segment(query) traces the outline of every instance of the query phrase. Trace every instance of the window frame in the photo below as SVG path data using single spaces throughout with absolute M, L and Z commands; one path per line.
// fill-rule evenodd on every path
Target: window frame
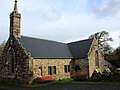
M 48 66 L 48 75 L 56 75 L 56 66 Z
M 55 74 L 56 76 L 56 66 L 52 66 L 52 74 Z
M 71 71 L 70 66 L 71 65 L 64 65 L 64 71 L 65 73 L 69 73 Z
M 99 55 L 98 51 L 95 51 L 95 66 L 99 67 Z
M 48 75 L 52 75 L 52 70 L 51 66 L 48 66 Z

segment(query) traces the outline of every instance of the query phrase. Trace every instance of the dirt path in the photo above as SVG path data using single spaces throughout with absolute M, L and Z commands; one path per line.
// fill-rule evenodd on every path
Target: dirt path
M 53 84 L 52 84 L 45 86 L 31 87 L 32 88 L 24 87 L 16 86 L 4 85 L 0 85 L 0 90 L 120 90 L 120 86 L 105 85 L 91 84 L 55 84 L 57 85 Z

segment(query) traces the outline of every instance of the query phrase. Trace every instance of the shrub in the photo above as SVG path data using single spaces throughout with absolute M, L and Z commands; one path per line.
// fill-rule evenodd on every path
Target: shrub
M 120 81 L 120 70 L 118 69 L 116 69 L 113 74 L 113 80 L 116 81 Z
M 91 80 L 96 81 L 100 81 L 101 80 L 101 76 L 102 74 L 101 73 L 96 71 L 95 69 L 92 75 Z
M 83 80 L 81 81 L 86 80 L 88 79 L 88 74 L 87 69 L 82 69 L 84 70 L 79 70 L 76 72 L 75 72 L 74 76 L 74 80 L 76 81 Z
M 39 83 L 43 83 L 47 82 L 54 81 L 54 78 L 51 76 L 43 76 L 41 77 L 37 77 L 36 79 Z
M 32 80 L 32 84 L 39 84 L 39 83 L 36 78 Z

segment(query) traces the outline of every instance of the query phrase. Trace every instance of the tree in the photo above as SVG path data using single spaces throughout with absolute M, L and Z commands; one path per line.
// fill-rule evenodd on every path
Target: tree
M 120 43 L 119 45 L 112 53 L 105 55 L 105 59 L 111 63 L 113 65 L 118 68 L 120 68 Z
M 112 52 L 113 50 L 111 46 L 110 46 L 108 42 L 110 41 L 114 41 L 113 40 L 112 38 L 109 38 L 109 32 L 103 31 L 99 32 L 96 33 L 91 35 L 89 38 L 94 38 L 95 37 L 98 41 L 98 43 L 100 47 L 100 50 L 104 53 L 102 54 L 107 54 Z
M 119 47 L 117 48 L 120 48 L 120 40 L 119 41 Z M 119 38 L 120 39 L 120 35 Z
M 106 55 L 106 59 L 111 63 L 118 68 L 120 68 L 120 47 L 116 48 L 112 54 L 108 55 Z
M 0 45 L 0 56 L 3 50 L 5 45 L 5 41 L 3 41 Z

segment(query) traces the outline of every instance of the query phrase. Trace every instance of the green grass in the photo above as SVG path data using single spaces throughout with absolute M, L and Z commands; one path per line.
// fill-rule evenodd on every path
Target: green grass
M 96 85 L 98 84 L 101 85 L 99 84 L 103 85 L 107 85 L 105 84 L 109 85 L 120 86 L 120 82 L 116 82 L 102 81 L 95 81 L 97 82 L 91 81 L 75 81 L 71 79 L 63 79 L 61 80 L 57 80 L 55 81 L 42 84 L 38 84 L 28 85 L 31 87 L 42 86 L 46 86 L 52 84 L 56 84 L 54 85 L 59 84 L 96 84 Z
M 46 86 L 52 84 L 52 85 L 63 84 L 94 84 L 99 85 L 97 84 L 101 85 L 99 84 L 104 85 L 109 85 L 120 86 L 120 81 L 118 82 L 112 82 L 106 81 L 108 82 L 103 81 L 99 81 L 95 82 L 91 81 L 74 81 L 71 79 L 61 79 L 63 80 L 58 80 L 46 83 L 42 84 L 36 83 L 28 85 L 29 84 L 21 84 L 9 83 L 5 83 L 5 85 L 11 85 L 21 87 L 33 87 Z
M 77 82 L 71 82 L 74 83 L 78 84 L 76 83 L 81 84 L 100 84 L 103 85 L 101 84 L 107 85 L 105 84 L 110 85 L 120 86 L 120 82 L 110 82 L 106 81 L 108 82 L 104 81 L 100 81 L 96 82 L 90 81 L 79 81 Z
M 99 84 L 103 85 L 101 84 L 107 85 L 105 84 L 109 85 L 120 86 L 120 81 L 116 82 L 106 81 L 95 81 L 97 82 L 93 81 L 74 81 L 71 79 L 65 79 L 61 80 L 55 81 L 51 84 L 97 84 L 95 85 Z

